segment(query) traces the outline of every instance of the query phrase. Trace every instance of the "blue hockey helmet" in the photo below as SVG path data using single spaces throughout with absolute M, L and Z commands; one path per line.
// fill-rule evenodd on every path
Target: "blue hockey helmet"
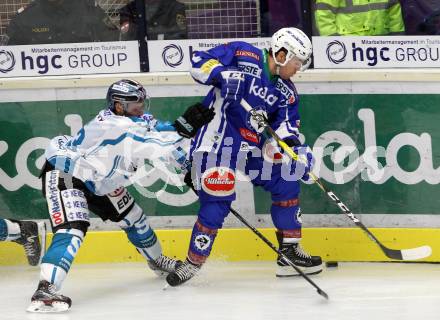
M 106 99 L 109 110 L 115 111 L 115 103 L 117 102 L 121 103 L 123 107 L 126 112 L 129 104 L 135 102 L 140 102 L 144 103 L 147 102 L 147 110 L 149 106 L 149 100 L 150 98 L 147 94 L 145 89 L 139 82 L 132 80 L 127 79 L 123 79 L 111 84 L 108 90 Z

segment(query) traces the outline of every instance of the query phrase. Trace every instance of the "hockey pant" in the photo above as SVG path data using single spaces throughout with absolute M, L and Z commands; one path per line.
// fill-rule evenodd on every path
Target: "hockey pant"
M 272 220 L 279 233 L 285 238 L 297 242 L 301 237 L 302 222 L 300 216 L 300 209 L 298 197 L 300 192 L 300 183 L 295 179 L 290 179 L 284 172 L 290 172 L 282 163 L 268 163 L 262 157 L 257 158 L 233 159 L 227 167 L 222 165 L 220 156 L 205 153 L 193 155 L 193 163 L 201 163 L 200 168 L 193 167 L 193 173 L 196 178 L 193 182 L 197 189 L 200 201 L 200 207 L 197 221 L 193 227 L 188 255 L 189 260 L 197 265 L 204 262 L 210 254 L 218 229 L 222 228 L 224 220 L 229 213 L 232 201 L 236 199 L 235 190 L 236 168 L 243 168 L 245 173 L 249 175 L 253 184 L 262 187 L 271 194 L 272 203 L 271 208 L 271 214 Z

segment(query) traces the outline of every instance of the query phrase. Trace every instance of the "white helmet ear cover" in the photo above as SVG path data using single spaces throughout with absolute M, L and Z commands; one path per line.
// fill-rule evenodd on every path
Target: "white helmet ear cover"
M 306 69 L 311 64 L 312 45 L 310 40 L 304 32 L 299 29 L 290 27 L 291 28 L 283 28 L 279 30 L 272 36 L 271 41 L 271 46 L 272 54 L 276 64 L 280 66 L 284 66 L 294 57 L 296 57 L 303 62 L 303 66 L 301 69 L 302 71 Z M 275 56 L 278 51 L 283 48 L 287 51 L 285 63 L 281 63 L 277 60 Z
M 312 61 L 312 57 L 310 56 L 307 60 L 303 62 L 302 67 L 300 69 L 301 73 L 302 72 L 308 69 Z

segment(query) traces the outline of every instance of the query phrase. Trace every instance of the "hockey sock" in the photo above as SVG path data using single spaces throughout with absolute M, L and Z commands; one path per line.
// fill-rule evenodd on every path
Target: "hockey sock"
M 279 228 L 276 232 L 276 235 L 281 248 L 282 243 L 283 244 L 292 244 L 300 242 L 301 238 L 301 229 L 285 230 L 279 230 Z
M 209 228 L 202 225 L 199 220 L 195 224 L 193 228 L 191 237 L 190 246 L 188 253 L 188 259 L 192 264 L 200 265 L 204 263 L 209 256 L 218 230 Z
M 162 249 L 160 244 L 154 231 L 149 224 L 147 217 L 139 206 L 135 204 L 131 211 L 127 215 L 123 220 L 119 222 L 119 226 L 125 231 L 129 240 L 147 260 L 151 260 L 155 261 L 162 253 Z
M 64 280 L 83 241 L 84 235 L 82 231 L 75 229 L 61 229 L 56 232 L 53 238 L 50 246 L 42 260 L 41 267 L 40 280 L 45 280 L 55 285 L 55 287 L 59 290 Z
M 21 234 L 21 232 L 19 224 L 6 219 L 0 219 L 0 241 L 11 241 L 20 238 Z
M 301 233 L 300 233 L 302 225 L 301 212 L 297 198 L 291 198 L 291 199 L 280 201 L 273 201 L 271 208 L 271 214 L 273 222 L 275 226 L 278 230 L 299 230 L 299 235 L 293 235 L 288 237 L 297 238 L 301 238 Z

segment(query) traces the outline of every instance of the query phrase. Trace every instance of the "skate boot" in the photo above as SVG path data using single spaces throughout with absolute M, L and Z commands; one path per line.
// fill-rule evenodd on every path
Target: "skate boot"
M 174 271 L 183 263 L 182 261 L 173 259 L 162 254 L 155 260 L 147 260 L 149 268 L 155 272 L 158 276 L 165 276 Z
M 168 274 L 166 278 L 167 283 L 172 287 L 180 285 L 184 283 L 190 279 L 195 276 L 200 269 L 202 265 L 197 265 L 192 263 L 188 260 L 184 261 L 181 265 L 177 267 L 175 271 Z
M 47 281 L 43 280 L 40 281 L 37 289 L 31 299 L 31 303 L 27 310 L 28 312 L 41 313 L 54 313 L 67 311 L 71 306 L 72 302 L 71 299 L 58 293 L 57 292 L 53 284 L 52 284 Z
M 11 220 L 14 222 L 18 223 L 20 227 L 21 234 L 20 238 L 13 241 L 23 246 L 28 260 L 28 263 L 32 266 L 36 266 L 40 263 L 41 259 L 44 254 L 45 250 L 46 229 L 44 223 L 38 223 L 31 221 L 25 221 Z M 39 235 L 42 239 L 40 241 Z
M 284 243 L 281 235 L 277 232 L 277 237 L 279 244 L 280 251 L 290 259 L 294 264 L 297 267 L 306 274 L 310 275 L 317 274 L 321 272 L 323 268 L 322 261 L 321 257 L 317 256 L 312 256 L 303 250 L 299 242 L 291 243 Z M 297 271 L 291 266 L 279 255 L 277 261 L 278 269 L 275 276 L 280 277 L 288 277 L 295 276 L 299 275 Z

